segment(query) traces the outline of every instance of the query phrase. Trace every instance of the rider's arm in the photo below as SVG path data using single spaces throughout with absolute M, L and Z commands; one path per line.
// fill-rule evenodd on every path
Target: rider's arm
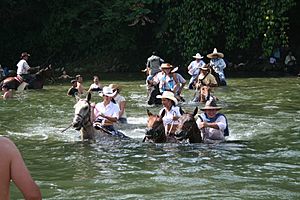
M 207 127 L 212 128 L 219 130 L 225 130 L 226 126 L 226 120 L 224 116 L 219 116 L 217 120 L 216 121 L 211 123 L 205 122 L 203 122 L 203 127 Z

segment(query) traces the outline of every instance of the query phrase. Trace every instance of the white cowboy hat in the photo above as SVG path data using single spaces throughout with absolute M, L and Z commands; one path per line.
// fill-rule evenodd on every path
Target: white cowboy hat
M 157 95 L 156 98 L 165 98 L 173 101 L 175 104 L 176 106 L 178 103 L 178 101 L 174 95 L 174 93 L 170 91 L 165 91 L 161 94 L 163 95 Z
M 215 109 L 218 110 L 223 109 L 220 107 L 218 107 L 215 101 L 216 100 L 209 100 L 211 101 L 207 101 L 204 107 L 199 109 L 202 110 L 202 111 Z
M 196 53 L 195 57 L 194 55 L 193 58 L 198 59 L 202 59 L 203 57 L 203 55 L 202 57 L 200 53 Z
M 102 97 L 105 95 L 106 96 L 112 97 L 116 95 L 117 91 L 113 92 L 113 89 L 111 87 L 105 86 L 104 86 L 102 90 L 103 91 L 98 94 Z
M 207 57 L 209 58 L 213 58 L 215 56 L 219 56 L 217 57 L 223 58 L 224 56 L 224 54 L 219 52 L 218 52 L 216 48 L 214 48 L 213 53 L 208 54 Z

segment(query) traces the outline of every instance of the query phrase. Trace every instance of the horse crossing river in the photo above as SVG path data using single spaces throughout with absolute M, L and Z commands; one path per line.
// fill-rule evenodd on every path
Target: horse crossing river
M 160 107 L 153 107 L 146 105 L 146 89 L 140 86 L 144 81 L 114 82 L 122 85 L 121 94 L 126 97 L 129 126 L 118 126 L 124 133 L 135 140 L 120 142 L 106 142 L 95 143 L 81 142 L 77 131 L 71 128 L 61 134 L 61 130 L 69 126 L 74 115 L 74 99 L 65 95 L 70 84 L 54 85 L 46 85 L 43 90 L 30 90 L 15 94 L 14 100 L 0 101 L 0 134 L 10 137 L 16 144 L 21 151 L 25 161 L 32 175 L 40 187 L 43 195 L 43 199 L 226 199 L 300 199 L 299 186 L 300 100 L 299 96 L 300 86 L 300 79 L 294 78 L 238 78 L 228 80 L 228 86 L 217 89 L 215 93 L 229 121 L 230 135 L 229 140 L 239 140 L 240 142 L 215 145 L 199 144 L 188 145 L 168 144 L 146 144 L 141 142 L 145 133 L 147 116 L 146 109 L 158 114 Z M 192 92 L 186 90 L 182 93 L 187 101 L 182 106 L 185 111 L 193 111 L 197 104 L 188 102 L 192 97 Z M 13 186 L 11 190 L 11 199 L 22 199 L 21 193 Z M 97 102 L 101 100 L 99 96 L 93 95 L 91 100 Z M 107 85 L 112 82 L 103 82 Z

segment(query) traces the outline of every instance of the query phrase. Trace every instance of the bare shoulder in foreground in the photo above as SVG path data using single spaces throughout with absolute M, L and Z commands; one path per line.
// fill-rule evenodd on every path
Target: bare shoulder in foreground
M 1 162 L 0 163 L 0 200 L 6 200 L 10 199 L 10 181 L 12 180 L 17 187 L 22 193 L 25 199 L 32 200 L 38 200 L 42 199 L 41 193 L 39 188 L 32 178 L 30 174 L 18 149 L 12 141 L 7 138 L 0 136 L 0 158 Z

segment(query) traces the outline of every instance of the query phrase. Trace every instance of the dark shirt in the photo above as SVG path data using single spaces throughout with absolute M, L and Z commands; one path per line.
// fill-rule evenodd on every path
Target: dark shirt
M 76 97 L 74 96 L 78 94 L 78 89 L 73 87 L 71 87 L 68 91 L 68 93 L 67 94 L 71 96 Z

